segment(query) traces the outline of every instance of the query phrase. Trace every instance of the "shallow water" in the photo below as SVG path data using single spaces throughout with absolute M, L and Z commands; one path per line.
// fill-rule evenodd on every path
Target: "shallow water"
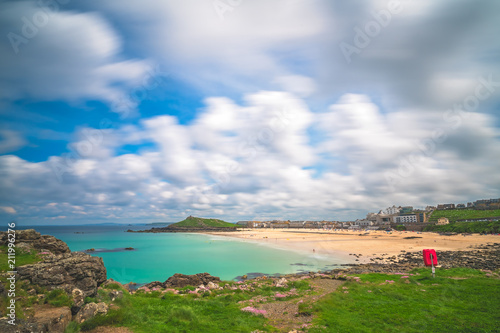
M 222 279 L 230 280 L 242 275 L 258 273 L 269 274 L 282 274 L 331 269 L 345 262 L 340 259 L 273 248 L 271 244 L 258 244 L 238 239 L 200 234 L 174 233 L 126 233 L 126 229 L 141 230 L 152 226 L 101 225 L 97 226 L 84 226 L 24 226 L 17 229 L 33 228 L 42 233 L 52 235 L 66 242 L 72 251 L 82 251 L 93 248 L 96 252 L 89 252 L 90 255 L 102 257 L 107 270 L 108 278 L 112 278 L 122 283 L 134 282 L 143 283 L 154 281 L 164 281 L 175 273 L 192 274 L 207 272 Z M 125 250 L 126 247 L 133 247 L 133 251 Z

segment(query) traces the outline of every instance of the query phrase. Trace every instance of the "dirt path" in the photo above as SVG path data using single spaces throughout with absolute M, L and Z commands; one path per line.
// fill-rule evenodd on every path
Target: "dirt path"
M 336 290 L 343 282 L 338 280 L 324 279 L 320 279 L 311 279 L 310 283 L 315 293 L 312 295 L 307 295 L 300 298 L 287 301 L 276 301 L 269 303 L 263 304 L 259 308 L 266 310 L 266 314 L 264 316 L 269 319 L 271 325 L 277 328 L 282 332 L 287 332 L 299 329 L 311 323 L 313 317 L 310 315 L 299 314 L 299 303 L 314 303 L 320 298 Z

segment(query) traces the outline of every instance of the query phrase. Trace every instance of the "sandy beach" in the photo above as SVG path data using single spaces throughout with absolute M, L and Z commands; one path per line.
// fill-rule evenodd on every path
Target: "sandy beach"
M 334 231 L 303 229 L 245 229 L 238 232 L 214 232 L 209 234 L 221 236 L 240 238 L 246 241 L 264 244 L 284 249 L 329 256 L 340 257 L 348 261 L 359 263 L 365 263 L 376 257 L 390 257 L 399 254 L 403 251 L 421 251 L 425 249 L 434 249 L 438 251 L 453 251 L 466 250 L 471 246 L 500 242 L 500 235 L 484 235 L 474 234 L 465 236 L 461 235 L 444 236 L 436 233 L 398 232 L 388 233 L 384 231 Z

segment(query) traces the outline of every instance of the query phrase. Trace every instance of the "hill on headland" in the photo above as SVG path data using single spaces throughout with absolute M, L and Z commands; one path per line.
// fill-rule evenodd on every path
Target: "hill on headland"
M 217 219 L 209 219 L 197 217 L 190 216 L 182 221 L 169 225 L 165 227 L 157 228 L 154 227 L 148 230 L 135 231 L 138 232 L 191 232 L 214 231 L 236 231 L 238 227 L 237 225 Z M 131 229 L 129 232 L 133 232 Z
M 208 219 L 190 216 L 182 221 L 173 224 L 168 227 L 176 228 L 180 227 L 185 228 L 183 227 L 190 228 L 236 228 L 237 225 L 217 219 Z

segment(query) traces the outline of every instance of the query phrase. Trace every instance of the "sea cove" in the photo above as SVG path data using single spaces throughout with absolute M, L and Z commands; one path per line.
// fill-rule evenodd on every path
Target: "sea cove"
M 122 283 L 135 282 L 140 284 L 155 281 L 164 281 L 175 273 L 192 274 L 207 272 L 222 279 L 231 280 L 246 274 L 250 276 L 254 273 L 273 274 L 284 274 L 301 272 L 330 270 L 348 261 L 340 252 L 338 258 L 332 255 L 326 256 L 313 253 L 308 254 L 277 248 L 270 239 L 268 244 L 211 235 L 183 233 L 126 233 L 128 229 L 139 230 L 149 228 L 145 226 L 107 225 L 86 226 L 25 226 L 18 229 L 34 228 L 40 233 L 53 235 L 67 243 L 72 251 L 83 251 L 94 248 L 96 252 L 87 252 L 92 255 L 102 257 L 107 270 L 108 277 Z M 133 251 L 123 250 L 127 247 L 133 247 Z

